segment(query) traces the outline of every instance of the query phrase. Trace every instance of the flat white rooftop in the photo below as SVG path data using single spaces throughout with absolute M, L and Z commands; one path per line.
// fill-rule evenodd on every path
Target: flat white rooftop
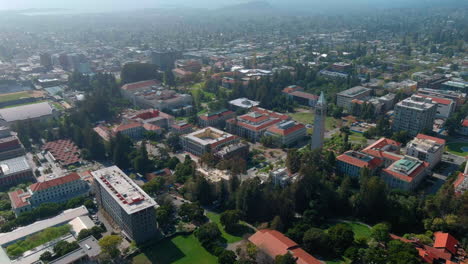
M 10 232 L 0 234 L 0 247 L 10 243 L 30 235 L 34 234 L 43 230 L 47 228 L 63 224 L 72 220 L 78 217 L 88 215 L 88 210 L 83 206 L 77 208 L 66 210 L 60 214 L 54 217 L 39 221 L 24 227 L 20 227 Z
M 157 206 L 157 203 L 147 194 L 121 170 L 116 166 L 109 167 L 98 170 L 91 173 L 96 181 L 110 194 L 125 211 L 128 214 L 132 214 L 148 208 Z
M 204 146 L 214 144 L 230 138 L 231 138 L 235 137 L 233 135 L 218 129 L 211 127 L 206 127 L 206 128 L 196 131 L 184 136 L 186 138 L 198 143 L 199 144 Z

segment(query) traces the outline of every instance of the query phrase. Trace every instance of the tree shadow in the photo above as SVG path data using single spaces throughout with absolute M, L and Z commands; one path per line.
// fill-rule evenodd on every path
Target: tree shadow
M 236 224 L 236 225 L 229 229 L 230 230 L 225 230 L 226 232 L 227 233 L 233 236 L 236 236 L 241 237 L 246 234 L 251 233 L 255 233 L 255 231 L 251 228 L 245 225 L 241 224 Z
M 156 264 L 168 264 L 173 263 L 182 258 L 186 256 L 168 237 L 151 245 L 142 250 L 142 253 L 144 253 L 150 262 Z

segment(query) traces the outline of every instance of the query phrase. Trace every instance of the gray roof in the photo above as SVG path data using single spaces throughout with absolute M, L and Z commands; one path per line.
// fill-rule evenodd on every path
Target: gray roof
M 21 156 L 19 157 L 18 157 L 2 161 L 0 161 L 0 167 L 3 173 L 4 174 L 0 176 L 6 176 L 31 169 L 31 167 L 27 161 L 26 157 L 25 156 Z
M 42 103 L 31 104 L 14 107 L 8 108 L 0 109 L 0 115 L 5 121 L 10 122 L 15 122 L 15 121 L 31 119 L 49 115 L 53 114 L 53 109 L 48 102 L 40 102 Z

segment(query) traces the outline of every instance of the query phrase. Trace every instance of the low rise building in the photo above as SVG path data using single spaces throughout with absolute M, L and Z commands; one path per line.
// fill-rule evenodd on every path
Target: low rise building
M 178 109 L 185 108 L 192 105 L 192 96 L 188 94 L 180 94 L 173 90 L 170 90 L 163 87 L 156 81 L 152 80 L 139 82 L 127 84 L 121 87 L 122 95 L 133 102 L 134 104 L 139 106 L 143 108 L 152 108 L 160 110 L 164 110 L 167 109 L 171 111 L 177 111 Z
M 235 117 L 235 113 L 232 111 L 225 109 L 218 111 L 200 115 L 198 117 L 198 121 L 200 126 L 203 127 L 208 127 L 208 126 L 220 128 L 224 128 L 226 121 L 227 120 L 232 118 Z
M 435 167 L 442 159 L 442 156 L 445 150 L 445 146 L 446 140 L 422 134 L 418 134 L 414 139 L 407 144 L 406 154 L 413 157 L 417 158 L 428 163 L 431 169 Z
M 214 156 L 222 160 L 226 160 L 234 158 L 242 158 L 246 160 L 248 156 L 249 152 L 249 144 L 243 143 L 244 142 L 239 142 L 237 143 L 231 144 L 223 147 L 214 153 Z
M 0 119 L 1 119 L 8 124 L 12 124 L 18 121 L 29 120 L 47 120 L 57 115 L 57 111 L 47 102 L 42 102 L 40 103 L 30 104 L 8 108 L 0 109 Z
M 455 192 L 456 194 L 461 195 L 468 190 L 468 161 L 465 166 L 464 172 L 460 172 L 457 178 L 454 182 L 454 186 Z
M 463 93 L 468 93 L 468 82 L 458 81 L 447 81 L 442 83 L 440 89 L 444 90 L 457 91 Z
M 202 129 L 183 136 L 181 137 L 182 145 L 184 150 L 197 156 L 201 156 L 206 153 L 213 153 L 220 150 L 224 147 L 230 145 L 235 144 L 240 142 L 240 139 L 238 137 L 212 127 L 209 127 Z
M 130 239 L 140 243 L 150 240 L 157 234 L 157 224 L 155 208 L 159 205 L 122 171 L 115 165 L 110 167 L 91 172 L 94 178 L 94 190 L 98 204 L 105 212 L 109 216 L 108 220 L 114 222 L 121 230 L 123 235 Z
M 457 131 L 461 134 L 465 136 L 468 136 L 468 117 L 467 117 L 461 122 L 460 129 Z
M 231 100 L 229 103 L 231 107 L 231 109 L 236 110 L 240 109 L 247 110 L 252 108 L 253 107 L 257 107 L 260 103 L 260 102 L 247 99 L 248 98 L 237 98 L 239 99 Z
M 281 233 L 279 231 L 267 229 L 263 229 L 258 231 L 247 239 L 257 247 L 257 248 L 263 252 L 273 261 L 277 256 L 284 255 L 289 253 L 296 259 L 296 263 L 301 264 L 321 264 L 323 263 L 311 255 L 301 248 L 298 244 Z
M 407 191 L 413 191 L 419 184 L 429 173 L 429 164 L 418 159 L 410 156 L 405 156 L 404 158 L 399 160 L 395 162 L 387 168 L 382 170 L 382 178 L 388 186 L 392 188 L 399 189 Z
M 175 123 L 171 125 L 171 131 L 178 134 L 187 134 L 193 131 L 193 125 L 186 122 L 178 122 L 180 123 Z
M 298 173 L 292 174 L 291 174 L 287 168 L 278 168 L 280 169 L 273 170 L 270 172 L 270 176 L 271 180 L 274 185 L 283 187 L 290 184 L 296 180 L 298 179 Z
M 0 161 L 0 187 L 6 187 L 16 185 L 20 183 L 27 182 L 34 182 L 35 180 L 31 166 L 28 162 L 25 156 L 16 157 L 11 159 Z
M 371 92 L 371 89 L 364 87 L 360 86 L 356 86 L 356 87 L 351 88 L 341 92 L 337 94 L 337 106 L 343 107 L 345 109 L 349 111 L 351 110 L 352 102 L 355 99 L 362 99 L 370 96 Z
M 275 124 L 268 128 L 265 132 L 265 136 L 270 136 L 274 138 L 274 143 L 278 146 L 292 146 L 296 144 L 307 136 L 307 129 L 303 124 L 296 122 L 292 120 L 284 121 L 279 123 Z
M 268 128 L 280 122 L 290 120 L 290 118 L 288 115 L 282 114 L 257 107 L 253 107 L 250 112 L 244 115 L 239 116 L 235 118 L 227 120 L 226 125 L 227 131 L 234 134 L 248 139 L 254 142 L 259 141 L 260 139 Z
M 173 116 L 156 109 L 145 109 L 147 110 L 133 111 L 129 111 L 123 115 L 123 119 L 130 123 L 131 122 L 137 122 L 143 124 L 150 124 L 155 125 L 161 128 L 168 129 L 172 125 L 175 120 Z
M 445 90 L 435 89 L 425 88 L 421 88 L 417 90 L 419 95 L 424 95 L 433 97 L 449 99 L 455 102 L 456 106 L 456 108 L 458 108 L 465 104 L 466 100 L 466 93 L 462 93 L 457 91 Z
M 303 88 L 299 86 L 295 85 L 292 85 L 287 87 L 282 91 L 284 95 L 291 100 L 295 101 L 299 104 L 314 107 L 318 100 L 319 96 L 305 92 Z
M 354 151 L 347 151 L 337 157 L 337 162 L 336 167 L 339 172 L 346 175 L 353 177 L 360 177 L 362 169 L 367 168 L 370 170 L 371 174 L 374 174 L 377 170 L 384 162 L 380 159 L 372 156 L 365 153 Z
M 16 135 L 12 133 L 8 127 L 0 127 L 0 160 L 10 159 L 12 158 L 21 156 L 25 154 L 25 151 L 20 141 Z
M 384 168 L 389 166 L 396 161 L 397 161 L 404 157 L 400 153 L 401 146 L 402 144 L 396 141 L 386 138 L 380 138 L 380 139 L 363 149 L 362 152 L 384 161 Z
M 57 162 L 64 167 L 77 164 L 81 162 L 80 153 L 79 148 L 75 145 L 73 141 L 69 140 L 58 140 L 56 141 L 47 142 L 42 148 L 44 151 L 48 151 L 46 155 L 50 155 L 51 159 Z
M 81 179 L 80 175 L 76 173 L 72 173 L 67 175 L 42 182 L 35 183 L 31 185 L 25 190 L 19 189 L 12 192 L 8 193 L 12 205 L 12 209 L 15 213 L 17 215 L 35 208 L 44 203 L 58 203 L 65 202 L 72 198 L 88 195 L 90 189 L 88 184 L 85 180 Z

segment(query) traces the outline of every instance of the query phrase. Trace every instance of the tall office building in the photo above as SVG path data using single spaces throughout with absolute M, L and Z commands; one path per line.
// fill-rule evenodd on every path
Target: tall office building
M 51 69 L 52 67 L 52 58 L 50 54 L 46 52 L 40 54 L 40 62 L 41 66 L 45 67 L 47 69 Z
M 318 149 L 323 147 L 324 140 L 325 126 L 326 115 L 327 107 L 325 97 L 323 92 L 321 92 L 320 96 L 316 104 L 315 109 L 314 131 L 313 131 L 311 147 L 312 150 Z
M 415 136 L 425 130 L 432 131 L 434 119 L 436 115 L 437 109 L 437 103 L 433 102 L 432 99 L 416 95 L 414 95 L 408 98 L 407 98 L 400 102 L 395 106 L 395 110 L 393 123 L 392 128 L 393 131 L 407 131 L 410 136 Z
M 161 71 L 165 71 L 172 70 L 175 66 L 175 62 L 177 58 L 177 52 L 173 51 L 153 51 L 152 54 L 152 63 L 158 66 Z
M 157 226 L 155 210 L 158 204 L 123 172 L 116 166 L 112 166 L 107 168 L 102 169 L 92 172 L 94 179 L 94 190 L 96 194 L 96 198 L 100 208 L 104 210 L 112 221 L 120 228 L 123 234 L 130 239 L 134 240 L 138 243 L 144 242 L 154 237 L 157 233 Z

